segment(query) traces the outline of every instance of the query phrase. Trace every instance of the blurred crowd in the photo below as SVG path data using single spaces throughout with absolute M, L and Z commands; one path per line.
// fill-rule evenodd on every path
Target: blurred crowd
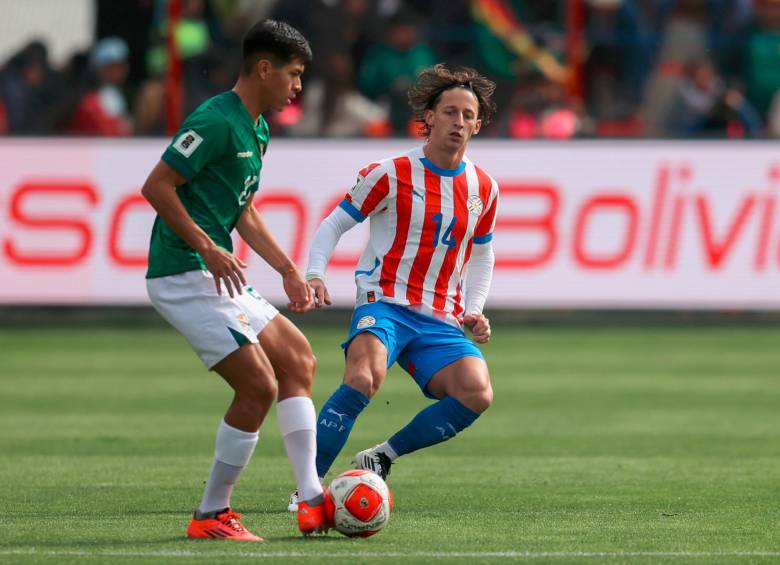
M 413 135 L 405 92 L 420 70 L 439 61 L 475 67 L 497 82 L 498 116 L 483 135 L 517 139 L 591 137 L 730 138 L 780 137 L 780 0 L 584 0 L 579 12 L 571 1 L 536 0 L 181 0 L 182 14 L 176 26 L 168 26 L 168 0 L 96 0 L 95 44 L 88 51 L 75 53 L 61 69 L 51 66 L 45 41 L 33 40 L 4 62 L 0 74 L 0 133 L 7 135 L 163 136 L 165 132 L 169 32 L 182 60 L 182 111 L 185 116 L 207 97 L 232 87 L 239 68 L 242 35 L 255 21 L 267 17 L 285 20 L 301 30 L 311 42 L 315 59 L 304 77 L 304 91 L 295 104 L 270 118 L 275 136 L 380 137 Z

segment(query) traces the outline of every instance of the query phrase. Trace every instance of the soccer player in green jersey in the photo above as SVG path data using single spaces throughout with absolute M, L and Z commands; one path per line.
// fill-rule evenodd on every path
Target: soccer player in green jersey
M 231 233 L 235 228 L 248 245 L 281 275 L 291 312 L 301 313 L 313 308 L 313 293 L 300 272 L 276 241 L 253 205 L 270 132 L 262 113 L 282 110 L 301 90 L 301 76 L 311 59 L 310 45 L 300 32 L 285 23 L 269 20 L 259 22 L 244 36 L 242 71 L 233 89 L 205 101 L 185 121 L 144 184 L 142 192 L 158 213 L 152 232 L 146 286 L 153 305 L 161 315 L 183 334 L 206 366 L 220 375 L 234 391 L 234 398 L 218 427 L 214 460 L 203 497 L 186 531 L 189 538 L 214 538 L 262 542 L 242 525 L 229 503 L 232 489 L 251 457 L 258 439 L 259 429 L 276 396 L 280 429 L 304 504 L 298 513 L 298 528 L 305 534 L 327 530 L 324 492 L 315 470 L 316 414 L 310 396 L 315 363 L 311 348 L 303 334 L 246 282 L 243 270 L 246 266 L 233 252 Z

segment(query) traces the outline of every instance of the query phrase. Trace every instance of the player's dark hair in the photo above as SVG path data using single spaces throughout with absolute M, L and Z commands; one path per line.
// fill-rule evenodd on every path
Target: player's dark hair
M 453 88 L 466 88 L 474 94 L 478 102 L 478 117 L 484 125 L 488 124 L 495 113 L 496 109 L 495 102 L 491 99 L 496 87 L 494 82 L 479 74 L 475 69 L 467 67 L 459 67 L 451 70 L 443 64 L 438 64 L 422 71 L 418 76 L 416 83 L 408 92 L 408 99 L 413 112 L 413 119 L 421 124 L 421 132 L 427 138 L 430 134 L 430 128 L 425 122 L 425 111 L 434 109 L 439 101 L 443 92 Z
M 270 19 L 257 22 L 246 34 L 243 40 L 243 56 L 242 73 L 249 74 L 260 59 L 266 58 L 278 67 L 296 60 L 300 60 L 305 64 L 311 63 L 312 53 L 308 41 L 298 30 L 286 23 Z

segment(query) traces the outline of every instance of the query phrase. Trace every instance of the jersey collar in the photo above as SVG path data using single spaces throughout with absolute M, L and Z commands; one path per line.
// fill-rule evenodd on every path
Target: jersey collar
M 231 93 L 234 99 L 235 104 L 240 108 L 239 111 L 241 113 L 245 120 L 252 129 L 254 129 L 259 125 L 262 115 L 258 118 L 257 122 L 255 122 L 243 102 L 238 95 L 234 90 L 228 91 Z
M 432 172 L 440 176 L 450 177 L 454 177 L 460 175 L 464 170 L 466 166 L 466 162 L 462 160 L 459 166 L 453 169 L 447 169 L 439 167 L 423 156 L 420 160 L 424 167 L 428 169 Z

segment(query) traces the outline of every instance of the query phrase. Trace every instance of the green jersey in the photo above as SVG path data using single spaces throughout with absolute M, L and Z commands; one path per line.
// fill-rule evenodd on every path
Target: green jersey
M 215 244 L 229 252 L 233 251 L 231 233 L 251 195 L 257 190 L 262 163 L 262 158 L 269 140 L 269 128 L 263 116 L 256 124 L 235 92 L 228 91 L 205 101 L 185 121 L 162 156 L 163 160 L 187 180 L 175 189 L 186 210 L 197 225 L 205 231 Z M 147 278 L 153 278 L 206 268 L 200 255 L 175 233 L 158 214 L 155 220 L 151 237 Z

